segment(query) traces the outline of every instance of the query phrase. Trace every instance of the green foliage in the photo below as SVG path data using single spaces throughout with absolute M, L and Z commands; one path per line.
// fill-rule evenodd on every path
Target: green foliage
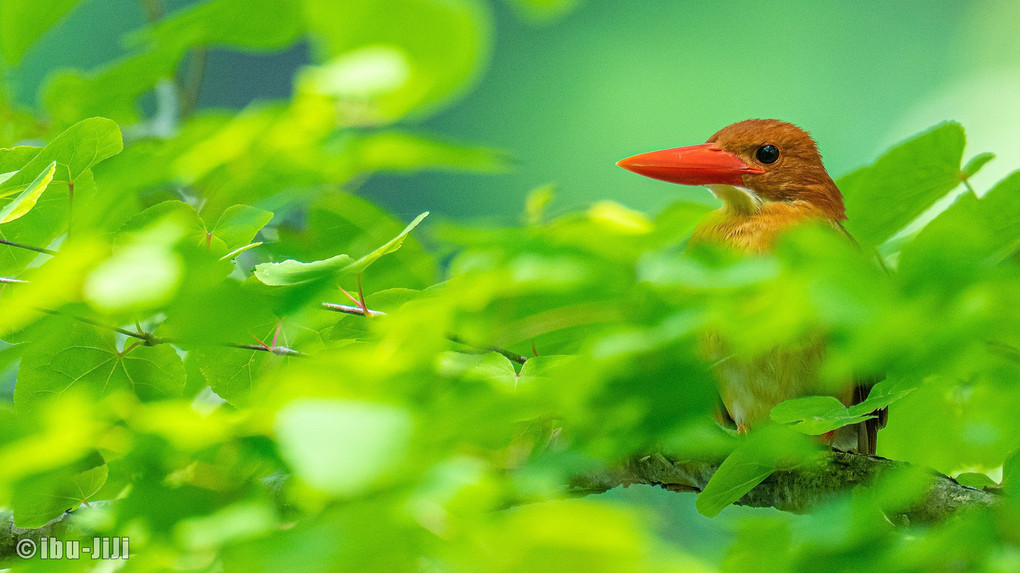
M 9 64 L 16 64 L 36 40 L 67 13 L 78 4 L 81 0 L 9 0 L 0 4 L 0 27 L 4 32 L 0 37 L 0 50 Z
M 917 501 L 924 474 L 902 471 L 851 495 L 835 495 L 807 516 L 739 512 L 728 507 L 774 471 L 814 461 L 823 449 L 813 437 L 891 409 L 889 427 L 880 434 L 879 453 L 958 475 L 961 483 L 1016 494 L 1020 464 L 1020 433 L 1014 432 L 1020 373 L 1020 174 L 1012 174 L 981 195 L 969 190 L 926 223 L 918 217 L 992 158 L 978 154 L 963 167 L 964 128 L 949 122 L 912 138 L 840 181 L 859 250 L 828 228 L 808 226 L 784 235 L 773 254 L 750 258 L 708 247 L 688 250 L 687 239 L 710 208 L 683 200 L 650 214 L 608 200 L 554 216 L 552 186 L 539 187 L 522 208 L 524 225 L 511 227 L 396 217 L 356 194 L 360 180 L 379 173 L 415 174 L 430 170 L 498 171 L 507 168 L 503 153 L 432 136 L 401 122 L 433 113 L 470 87 L 488 59 L 489 5 L 473 0 L 305 0 L 295 3 L 212 0 L 177 10 L 130 36 L 128 56 L 97 69 L 56 71 L 42 90 L 45 121 L 27 122 L 0 158 L 0 274 L 19 281 L 0 284 L 0 371 L 17 368 L 12 393 L 0 412 L 0 506 L 10 508 L 18 527 L 37 527 L 73 508 L 84 535 L 131 535 L 131 566 L 141 569 L 306 570 L 754 570 L 768 557 L 790 570 L 857 568 L 878 563 L 891 570 L 1010 568 L 1020 516 L 1013 500 L 939 525 L 893 527 L 898 511 Z M 803 397 L 774 408 L 773 425 L 735 437 L 710 419 L 718 399 L 710 363 L 700 348 L 708 332 L 726 338 L 734 356 L 749 356 L 776 346 L 825 339 L 824 381 L 835 388 L 852 379 L 879 379 L 865 403 L 849 407 L 829 396 Z M 646 509 L 608 495 L 567 500 L 571 479 L 655 450 L 690 458 L 728 456 L 694 506 L 738 531 L 722 552 L 675 541 L 710 526 L 688 506 L 681 536 L 660 530 Z M 253 104 L 238 112 L 195 110 L 188 86 L 166 84 L 205 49 L 275 52 L 308 41 L 314 61 L 296 74 L 292 98 Z M 73 4 L 5 2 L 0 3 L 1 50 L 13 62 Z M 564 14 L 575 2 L 514 2 L 538 20 Z M 9 37 L 4 19 L 23 12 L 25 27 Z M 151 117 L 139 103 L 155 92 L 157 110 Z

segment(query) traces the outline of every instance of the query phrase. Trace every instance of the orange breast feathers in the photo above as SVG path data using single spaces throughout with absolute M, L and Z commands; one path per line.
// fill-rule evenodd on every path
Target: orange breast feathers
M 747 252 L 760 253 L 770 250 L 778 236 L 793 226 L 810 222 L 827 222 L 845 234 L 841 222 L 846 219 L 842 195 L 826 171 L 815 143 L 808 133 L 793 125 L 782 121 L 753 119 L 736 123 L 722 129 L 702 144 L 643 153 L 618 162 L 619 166 L 642 175 L 674 183 L 705 186 L 723 202 L 723 206 L 698 225 L 690 244 L 709 241 L 725 244 Z M 819 391 L 819 372 L 825 348 L 823 335 L 812 337 L 796 347 L 777 348 L 752 357 L 731 357 L 724 341 L 709 333 L 702 342 L 706 356 L 713 363 L 722 401 L 728 415 L 742 432 L 768 422 L 771 407 L 787 399 L 814 394 Z M 845 429 L 838 446 L 874 453 L 874 430 L 867 431 L 863 427 Z M 849 383 L 835 395 L 848 405 L 861 394 Z

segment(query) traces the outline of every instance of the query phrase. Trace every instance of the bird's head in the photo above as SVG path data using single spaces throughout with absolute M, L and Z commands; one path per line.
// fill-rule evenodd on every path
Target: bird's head
M 836 221 L 846 219 L 842 195 L 826 171 L 814 140 L 807 132 L 789 123 L 770 119 L 750 119 L 727 126 L 709 138 L 706 143 L 639 154 L 619 161 L 616 165 L 642 175 L 675 183 L 706 186 L 724 201 L 728 208 L 744 213 L 753 212 L 769 201 L 806 201 Z

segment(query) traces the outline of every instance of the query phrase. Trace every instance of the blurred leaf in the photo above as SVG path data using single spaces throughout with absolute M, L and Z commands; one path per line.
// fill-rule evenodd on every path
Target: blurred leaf
M 35 206 L 41 195 L 46 189 L 53 178 L 56 167 L 56 162 L 52 162 L 49 166 L 32 181 L 20 194 L 5 205 L 0 211 L 0 224 L 7 223 L 23 216 Z
M 528 225 L 538 225 L 542 223 L 545 210 L 552 202 L 555 196 L 555 187 L 549 183 L 536 188 L 530 191 L 526 199 L 525 210 L 526 218 Z
M 296 475 L 312 487 L 332 495 L 347 496 L 362 493 L 380 482 L 404 463 L 412 430 L 411 418 L 406 411 L 392 406 L 354 401 L 320 401 L 300 400 L 288 404 L 277 415 L 275 428 L 283 457 L 291 464 Z
M 995 153 L 985 152 L 972 157 L 964 166 L 962 172 L 964 178 L 968 179 L 974 176 L 983 166 L 996 157 Z
M 327 67 L 318 72 L 317 87 L 332 86 L 324 94 L 339 97 L 351 120 L 366 123 L 388 123 L 414 112 L 420 114 L 432 111 L 462 92 L 479 74 L 488 57 L 491 24 L 487 5 L 473 0 L 394 0 L 383 2 L 376 0 L 304 0 L 306 23 L 313 35 L 318 60 L 328 62 Z M 380 73 L 392 79 L 370 94 L 354 95 L 350 92 L 361 78 L 380 77 Z M 321 75 L 337 75 L 339 80 L 326 80 Z M 384 58 L 379 57 L 380 53 L 390 54 Z
M 650 233 L 655 227 L 645 214 L 627 208 L 620 204 L 613 201 L 598 201 L 587 211 L 590 218 L 615 234 L 638 235 Z
M 26 51 L 48 30 L 81 1 L 79 0 L 4 0 L 0 5 L 0 29 L 4 30 L 0 37 L 0 50 L 9 64 L 17 65 Z
M 544 24 L 551 23 L 564 17 L 581 4 L 581 0 L 509 0 L 510 4 L 525 18 L 535 23 Z
M 192 47 L 228 46 L 260 51 L 277 50 L 288 46 L 295 42 L 304 29 L 299 6 L 274 0 L 207 0 L 186 7 L 174 12 L 144 33 L 148 39 L 163 49 L 179 54 Z
M 391 131 L 386 131 L 362 136 L 352 141 L 348 158 L 358 170 L 366 172 L 385 171 L 407 174 L 413 174 L 427 170 L 443 170 L 481 172 L 502 172 L 508 170 L 508 162 L 503 152 L 492 148 L 445 142 L 414 134 Z
M 12 503 L 15 521 L 20 528 L 34 528 L 41 527 L 54 518 L 91 500 L 100 490 L 107 480 L 109 469 L 100 456 L 95 455 L 70 467 L 34 477 L 18 484 L 15 488 Z M 94 466 L 89 469 L 75 471 L 84 466 Z
M 806 437 L 793 433 L 781 426 L 768 426 L 749 434 L 731 455 L 724 461 L 697 498 L 696 507 L 701 514 L 710 517 L 717 515 L 721 510 L 739 499 L 769 476 L 779 467 L 793 467 L 811 458 L 817 452 Z
M 966 472 L 960 474 L 955 477 L 956 481 L 960 484 L 978 489 L 983 489 L 984 487 L 997 485 L 996 482 L 986 475 L 982 473 L 970 472 Z
M 175 88 L 169 83 L 182 55 L 164 50 L 157 50 L 127 56 L 121 59 L 103 65 L 95 70 L 87 72 L 72 69 L 55 71 L 47 76 L 41 90 L 41 99 L 55 124 L 60 126 L 73 124 L 82 117 L 98 115 L 114 119 L 126 125 L 139 122 L 141 110 L 137 99 L 164 80 L 167 91 Z
M 960 183 L 960 167 L 965 141 L 964 131 L 959 124 L 948 122 L 939 125 L 893 148 L 871 165 L 848 174 L 836 183 L 845 196 L 848 219 L 845 227 L 862 245 L 873 246 L 882 243 L 917 217 Z

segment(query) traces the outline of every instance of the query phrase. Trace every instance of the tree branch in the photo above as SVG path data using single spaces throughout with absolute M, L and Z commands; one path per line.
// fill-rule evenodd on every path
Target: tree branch
M 839 494 L 861 486 L 867 487 L 882 476 L 896 470 L 913 467 L 919 469 L 911 464 L 868 455 L 835 451 L 815 463 L 792 470 L 777 471 L 734 504 L 754 507 L 770 507 L 796 513 L 806 512 Z M 701 492 L 722 461 L 673 461 L 660 453 L 630 460 L 624 467 L 607 473 L 582 476 L 571 485 L 578 494 L 601 493 L 620 485 L 627 486 L 634 484 L 656 485 L 672 491 Z M 930 477 L 924 497 L 912 506 L 888 517 L 897 524 L 937 523 L 963 510 L 992 507 L 999 503 L 999 495 L 959 484 L 954 479 L 929 469 L 923 469 Z

